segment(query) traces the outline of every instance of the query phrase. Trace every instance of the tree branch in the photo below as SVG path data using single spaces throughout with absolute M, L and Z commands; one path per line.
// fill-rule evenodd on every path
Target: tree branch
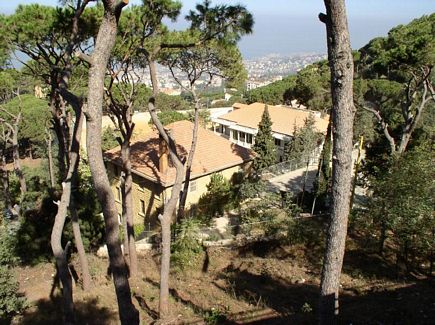
M 388 123 L 385 122 L 385 121 L 378 110 L 373 109 L 363 105 L 360 106 L 367 111 L 371 112 L 376 118 L 380 124 L 384 134 L 388 141 L 390 145 L 391 152 L 394 153 L 396 152 L 396 145 L 395 140 L 391 135 L 389 132 L 388 127 Z
M 122 0 L 115 6 L 115 10 L 114 11 L 116 19 L 120 19 L 119 18 L 122 10 L 127 4 L 128 6 L 129 0 Z
M 92 57 L 80 51 L 76 51 L 74 54 L 74 56 L 85 62 L 89 63 L 91 66 L 93 63 Z

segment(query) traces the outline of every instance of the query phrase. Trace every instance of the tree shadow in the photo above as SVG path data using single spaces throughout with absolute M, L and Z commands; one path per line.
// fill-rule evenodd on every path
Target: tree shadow
M 378 254 L 367 252 L 358 248 L 353 250 L 347 250 L 345 253 L 343 265 L 343 273 L 348 274 L 353 277 L 362 277 L 370 279 L 371 278 L 389 280 L 397 280 L 398 276 L 394 263 L 388 261 L 382 257 Z
M 274 318 L 274 324 L 285 324 L 290 322 L 296 324 L 315 323 L 316 320 L 314 311 L 317 304 L 318 294 L 319 290 L 317 285 L 311 284 L 293 284 L 283 279 L 275 279 L 266 274 L 253 274 L 246 270 L 241 271 L 237 269 L 232 270 L 228 269 L 227 274 L 222 276 L 228 284 L 228 288 L 221 287 L 218 283 L 213 283 L 225 291 L 229 290 L 240 300 L 244 300 L 253 305 L 270 308 L 278 313 L 270 316 Z M 268 324 L 269 319 L 260 321 Z M 250 324 L 249 320 L 246 324 Z
M 174 300 L 179 303 L 193 310 L 196 315 L 203 317 L 208 315 L 213 314 L 213 310 L 209 310 L 198 305 L 189 299 L 183 296 L 183 294 L 174 288 L 170 288 L 169 293 Z M 154 319 L 157 319 L 158 313 L 147 306 L 143 298 L 135 296 L 143 310 L 148 313 L 148 315 Z M 218 319 L 218 324 L 237 324 L 229 319 L 225 314 L 219 314 Z M 159 283 L 149 278 L 144 278 L 144 281 L 147 282 L 157 288 L 159 288 Z M 193 324 L 198 322 L 184 323 L 187 324 Z M 202 325 L 203 323 L 201 320 L 200 322 Z
M 246 270 L 241 271 L 237 269 L 229 272 L 224 276 L 230 288 L 220 288 L 225 291 L 232 290 L 234 295 L 255 305 L 255 301 L 260 301 L 263 306 L 263 314 L 259 316 L 254 314 L 255 310 L 249 310 L 240 314 L 227 315 L 228 319 L 233 320 L 240 324 L 317 324 L 317 309 L 319 290 L 318 285 L 311 283 L 293 284 L 283 279 L 278 280 L 263 274 L 253 274 Z M 338 324 L 432 324 L 435 317 L 435 300 L 434 279 L 427 280 L 415 282 L 403 287 L 393 287 L 389 288 L 385 285 L 367 290 L 362 294 L 356 294 L 349 290 L 341 290 L 340 295 L 340 314 Z
M 33 307 L 26 311 L 21 318 L 19 323 L 25 325 L 55 325 L 63 323 L 62 313 L 61 309 L 62 303 L 62 298 L 59 296 L 55 296 L 53 300 L 43 299 L 38 300 Z M 75 315 L 77 324 L 101 325 L 106 324 L 115 324 L 119 322 L 117 312 L 105 307 L 98 306 L 98 299 L 92 298 L 85 301 L 76 301 L 74 304 Z
M 435 317 L 435 284 L 434 279 L 425 279 L 427 280 L 418 281 L 406 286 L 398 288 L 389 288 L 385 286 L 378 288 L 371 288 L 367 293 L 360 295 L 342 294 L 340 322 L 345 324 L 433 324 Z

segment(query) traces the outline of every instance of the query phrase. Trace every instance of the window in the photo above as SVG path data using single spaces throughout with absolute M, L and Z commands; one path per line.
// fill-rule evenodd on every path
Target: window
M 228 136 L 230 136 L 230 128 L 228 126 L 224 126 L 224 134 Z
M 241 137 L 239 138 L 241 142 L 245 142 L 245 135 L 247 135 L 243 132 L 240 132 L 239 136 Z
M 279 147 L 281 147 L 281 140 L 276 138 L 274 138 L 275 142 L 275 145 Z
M 141 199 L 140 201 L 140 205 L 139 214 L 145 215 L 145 201 Z
M 254 143 L 253 142 L 253 138 L 252 134 L 246 134 L 246 142 L 250 144 Z
M 195 180 L 191 181 L 190 180 L 189 188 L 189 192 L 195 192 L 197 189 L 197 181 Z
M 234 130 L 232 131 L 233 137 L 234 140 L 238 140 L 238 131 Z
M 117 201 L 118 201 L 120 202 L 122 198 L 121 188 L 119 187 L 115 188 L 117 189 Z

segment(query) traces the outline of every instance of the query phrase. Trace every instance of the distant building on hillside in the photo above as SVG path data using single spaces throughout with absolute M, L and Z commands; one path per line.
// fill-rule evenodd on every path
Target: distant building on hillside
M 255 137 L 258 131 L 258 126 L 265 108 L 265 104 L 261 103 L 245 104 L 235 103 L 233 106 L 233 111 L 217 117 L 212 117 L 213 131 L 234 143 L 247 148 L 251 148 L 255 141 Z M 303 126 L 306 120 L 310 115 L 314 115 L 316 131 L 326 134 L 329 119 L 329 115 L 323 116 L 319 112 L 291 107 L 267 105 L 272 122 L 272 136 L 274 137 L 277 150 L 277 160 L 278 162 L 283 160 L 285 142 L 291 141 L 295 128 L 299 128 Z M 318 152 L 320 149 L 322 144 L 319 144 Z
M 159 136 L 157 131 L 153 131 L 131 143 L 131 157 L 133 180 L 133 188 L 134 224 L 142 223 L 152 228 L 156 223 L 157 213 L 162 210 L 164 204 L 170 197 L 176 174 L 175 167 L 171 164 L 166 143 Z M 254 156 L 252 151 L 231 142 L 215 134 L 209 130 L 200 127 L 198 131 L 198 141 L 193 161 L 191 177 L 186 205 L 188 207 L 197 203 L 199 199 L 207 190 L 207 186 L 213 173 L 220 173 L 227 179 L 231 179 L 235 173 L 247 171 Z M 170 132 L 176 143 L 178 154 L 185 159 L 191 147 L 193 123 L 184 120 L 173 123 L 165 127 Z M 118 147 L 105 153 L 105 159 L 111 184 L 116 200 L 119 213 L 121 213 L 121 203 L 120 176 L 121 167 L 120 148 Z

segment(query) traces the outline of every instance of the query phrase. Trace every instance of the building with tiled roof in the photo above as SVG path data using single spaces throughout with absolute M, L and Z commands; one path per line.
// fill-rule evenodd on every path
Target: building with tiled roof
M 135 223 L 143 222 L 147 225 L 152 225 L 157 211 L 169 197 L 175 180 L 176 172 L 170 161 L 164 141 L 159 138 L 158 132 L 155 130 L 131 143 L 131 158 L 133 178 L 133 194 Z M 210 182 L 210 178 L 213 173 L 221 173 L 225 178 L 230 179 L 236 173 L 245 169 L 254 156 L 252 151 L 231 142 L 224 138 L 217 135 L 210 131 L 200 127 L 198 131 L 198 139 L 192 166 L 191 179 L 187 201 L 187 206 L 197 203 L 201 195 L 206 192 L 206 185 Z M 175 140 L 179 156 L 186 160 L 191 147 L 193 127 L 193 123 L 186 121 L 178 121 L 165 127 Z M 118 202 L 119 211 L 121 211 L 120 179 L 119 179 L 121 167 L 120 148 L 118 147 L 105 153 L 106 160 L 113 191 Z
M 255 141 L 255 137 L 258 131 L 258 124 L 260 123 L 266 104 L 256 102 L 248 105 L 246 104 L 234 103 L 232 112 L 216 117 L 212 118 L 213 129 L 216 134 L 218 134 L 234 143 L 247 148 L 251 148 Z M 277 148 L 277 160 L 282 162 L 284 146 L 286 142 L 291 141 L 295 128 L 299 128 L 303 127 L 306 120 L 312 115 L 315 121 L 315 127 L 317 131 L 326 134 L 329 120 L 329 115 L 322 116 L 320 112 L 313 111 L 301 108 L 268 105 L 268 109 L 272 124 L 272 136 L 274 137 Z

